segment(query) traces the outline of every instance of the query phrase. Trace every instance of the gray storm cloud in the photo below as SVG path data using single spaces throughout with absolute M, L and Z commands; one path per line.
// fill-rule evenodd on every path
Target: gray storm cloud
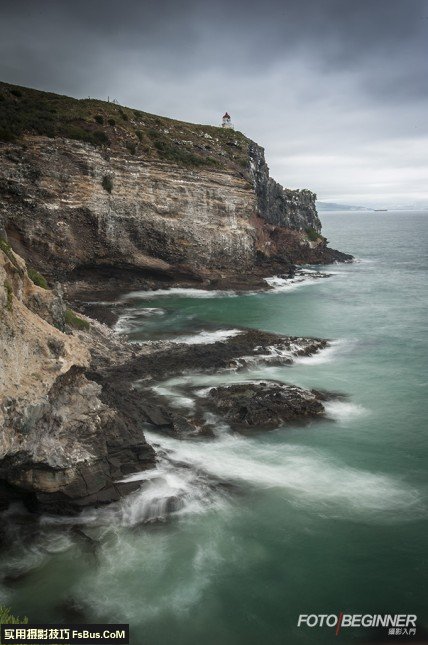
M 1 80 L 80 97 L 117 98 L 120 102 L 151 112 L 200 123 L 216 123 L 226 108 L 241 131 L 265 146 L 273 176 L 292 188 L 311 187 L 323 200 L 368 205 L 428 204 L 427 122 L 428 92 L 428 0 L 282 0 L 216 2 L 123 0 L 119 3 L 109 1 L 3 0 L 0 26 Z

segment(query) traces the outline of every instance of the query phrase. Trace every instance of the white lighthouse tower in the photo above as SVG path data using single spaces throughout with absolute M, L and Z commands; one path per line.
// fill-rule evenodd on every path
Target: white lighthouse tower
M 223 117 L 222 120 L 222 127 L 228 129 L 234 129 L 234 127 L 231 121 L 231 119 L 230 115 L 226 112 Z

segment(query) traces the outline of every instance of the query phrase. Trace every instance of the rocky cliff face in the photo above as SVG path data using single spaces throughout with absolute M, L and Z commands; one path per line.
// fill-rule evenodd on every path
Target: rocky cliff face
M 122 492 L 116 480 L 133 471 L 153 463 L 153 450 L 146 444 L 141 427 L 130 422 L 121 410 L 104 402 L 102 387 L 85 376 L 92 360 L 89 348 L 93 342 L 88 335 L 73 333 L 66 323 L 67 318 L 60 294 L 36 286 L 29 278 L 24 261 L 3 242 L 0 252 L 0 345 L 2 358 L 0 368 L 0 480 L 3 484 L 3 496 L 9 500 L 12 489 L 24 494 L 32 508 L 39 507 L 66 513 L 89 503 L 100 503 L 118 499 Z M 9 489 L 4 496 L 5 484 Z M 0 488 L 0 508 L 2 495 Z
M 250 141 L 249 148 L 249 161 L 254 188 L 256 194 L 258 211 L 261 217 L 268 223 L 304 233 L 308 229 L 312 229 L 317 232 L 321 233 L 321 223 L 316 212 L 316 195 L 308 190 L 295 190 L 285 189 L 269 176 L 269 169 L 265 160 L 264 149 L 255 143 Z
M 119 156 L 106 153 L 87 144 L 67 139 L 26 138 L 25 148 L 4 154 L 1 166 L 2 200 L 5 224 L 10 239 L 46 271 L 68 278 L 76 269 L 106 265 L 132 268 L 161 273 L 194 273 L 209 269 L 233 268 L 237 264 L 248 268 L 254 260 L 255 231 L 250 218 L 256 214 L 256 196 L 246 180 L 223 171 L 181 168 L 176 165 L 158 161 L 150 161 L 130 155 Z M 112 187 L 110 193 L 102 187 L 103 177 L 108 177 Z
M 12 87 L 0 83 L 0 93 L 14 118 L 10 123 L 22 123 L 18 132 L 9 132 L 9 141 L 0 145 L 0 221 L 14 248 L 35 266 L 54 278 L 68 281 L 97 272 L 127 269 L 149 278 L 176 281 L 194 279 L 206 282 L 246 272 L 260 271 L 269 274 L 278 263 L 284 267 L 292 263 L 333 261 L 341 255 L 329 250 L 320 232 L 321 226 L 315 207 L 315 195 L 308 190 L 296 191 L 284 189 L 270 178 L 263 150 L 240 133 L 168 120 L 101 102 L 83 102 L 20 88 L 18 97 Z M 41 117 L 50 119 L 50 130 Z

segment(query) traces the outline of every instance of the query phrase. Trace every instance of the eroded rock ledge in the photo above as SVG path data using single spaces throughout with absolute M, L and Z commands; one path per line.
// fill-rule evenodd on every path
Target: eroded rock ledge
M 3 245 L 5 250 L 0 252 L 0 342 L 2 359 L 0 371 L 0 479 L 15 491 L 20 491 L 31 507 L 66 512 L 91 503 L 101 503 L 118 499 L 122 493 L 116 480 L 131 472 L 154 464 L 154 450 L 146 443 L 141 424 L 131 422 L 122 409 L 102 400 L 102 386 L 86 377 L 90 365 L 92 341 L 89 334 L 76 334 L 67 324 L 66 309 L 59 294 L 37 286 L 29 279 L 25 264 L 11 249 Z M 10 491 L 3 494 L 4 504 L 9 496 Z
M 117 483 L 127 475 L 156 465 L 156 454 L 143 435 L 146 424 L 171 433 L 193 432 L 203 425 L 204 405 L 195 419 L 178 411 L 150 388 L 160 380 L 191 371 L 211 373 L 221 370 L 243 370 L 254 363 L 289 364 L 298 356 L 313 354 L 328 345 L 326 340 L 294 337 L 284 337 L 262 331 L 242 329 L 237 334 L 207 345 L 188 345 L 163 341 L 137 346 L 121 341 L 105 325 L 83 319 L 80 331 L 73 328 L 75 320 L 66 310 L 60 291 L 53 292 L 35 285 L 29 277 L 24 261 L 5 245 L 0 254 L 0 342 L 3 357 L 0 388 L 0 504 L 15 498 L 23 499 L 30 509 L 62 513 L 75 512 L 85 506 L 112 502 L 138 487 L 138 483 Z M 217 388 L 207 399 L 210 407 L 234 427 L 239 412 L 233 408 L 247 399 L 247 425 L 254 425 L 264 418 L 268 427 L 289 419 L 319 415 L 323 411 L 320 396 L 295 388 L 266 383 L 262 385 L 246 385 L 238 398 L 236 388 Z M 281 402 L 270 418 L 266 417 L 274 402 Z M 203 432 L 212 432 L 205 424 Z

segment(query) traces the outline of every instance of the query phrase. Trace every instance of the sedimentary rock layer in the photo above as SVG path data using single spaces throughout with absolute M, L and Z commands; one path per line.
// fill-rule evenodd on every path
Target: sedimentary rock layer
M 173 282 L 196 279 L 205 283 L 231 276 L 260 273 L 266 275 L 295 263 L 328 262 L 346 257 L 327 248 L 315 206 L 315 195 L 308 190 L 286 190 L 270 177 L 263 149 L 240 133 L 164 119 L 99 101 L 87 102 L 0 84 L 3 110 L 10 116 L 9 140 L 0 142 L 0 227 L 16 251 L 50 278 L 71 281 L 84 278 L 95 282 L 127 271 L 142 277 Z M 14 134 L 14 123 L 20 123 L 20 131 Z

